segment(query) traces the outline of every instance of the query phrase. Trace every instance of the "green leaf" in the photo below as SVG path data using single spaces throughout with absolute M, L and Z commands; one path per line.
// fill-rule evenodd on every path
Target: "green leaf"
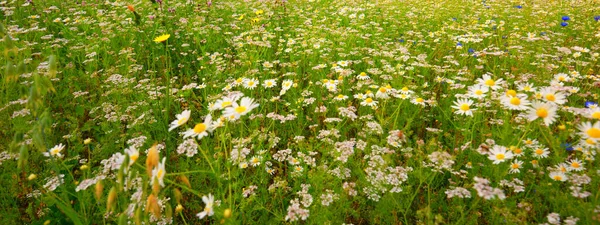
M 49 200 L 51 204 L 55 204 L 73 223 L 74 224 L 79 225 L 83 225 L 83 223 L 81 220 L 81 219 L 75 210 L 69 206 L 54 198 L 49 198 Z

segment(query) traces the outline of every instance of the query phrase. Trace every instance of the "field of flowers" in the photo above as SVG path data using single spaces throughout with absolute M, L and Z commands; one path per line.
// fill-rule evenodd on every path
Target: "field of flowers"
M 600 224 L 600 162 L 595 160 L 600 145 L 600 2 L 589 0 L 558 1 L 542 0 L 202 0 L 5 0 L 0 2 L 0 171 L 0 223 L 5 224 L 406 224 Z

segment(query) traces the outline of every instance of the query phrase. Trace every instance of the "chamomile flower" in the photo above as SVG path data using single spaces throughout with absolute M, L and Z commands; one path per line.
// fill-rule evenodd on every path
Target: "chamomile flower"
M 335 97 L 334 98 L 335 101 L 343 101 L 349 98 L 348 97 L 348 96 L 341 94 L 340 94 Z
M 214 215 L 214 208 L 213 210 L 214 204 L 214 196 L 211 194 L 207 195 L 209 196 L 203 196 L 202 199 L 203 203 L 204 201 L 205 206 L 203 211 L 195 215 L 200 219 L 202 219 L 205 217 Z
M 171 131 L 176 128 L 184 124 L 189 120 L 191 112 L 190 110 L 185 110 L 180 114 L 176 115 L 176 120 L 172 121 L 171 125 L 168 130 L 169 131 Z
M 600 108 L 597 107 L 595 108 L 588 109 L 587 117 L 591 119 L 600 120 Z
M 570 171 L 582 171 L 586 168 L 584 168 L 584 164 L 581 160 L 577 159 L 572 159 L 566 162 L 569 168 L 566 168 Z
M 555 105 L 546 103 L 543 103 L 538 101 L 534 101 L 529 109 L 529 111 L 527 114 L 527 119 L 530 121 L 536 120 L 538 118 L 542 118 L 546 126 L 548 126 L 553 123 L 556 119 L 557 113 L 556 114 L 557 109 Z
M 548 149 L 549 148 L 538 147 L 534 149 L 532 155 L 536 158 L 544 158 L 548 157 L 549 153 L 550 153 Z
M 234 101 L 238 101 L 236 100 L 241 96 L 237 95 L 234 95 L 236 96 L 228 97 L 224 97 L 218 100 L 214 103 L 214 108 L 217 110 L 225 109 L 226 107 L 230 107 Z
M 509 169 L 509 173 L 519 173 L 521 168 L 522 168 L 522 166 L 523 162 L 517 159 L 515 159 L 511 164 Z
M 129 165 L 131 165 L 135 163 L 139 157 L 139 151 L 133 146 L 128 147 L 130 148 L 125 149 L 125 153 L 129 156 Z
M 544 101 L 556 104 L 561 105 L 567 102 L 566 96 L 563 93 L 559 92 L 558 92 L 551 87 L 545 87 L 540 90 L 540 93 Z
M 415 92 L 409 89 L 409 88 L 405 86 L 405 88 L 404 86 L 401 90 L 400 88 L 400 92 L 401 94 L 410 95 L 414 93 Z
M 378 101 L 373 100 L 371 97 L 369 97 L 363 100 L 360 104 L 364 106 L 376 107 L 378 102 Z
M 564 173 L 568 172 L 568 164 L 564 163 L 560 163 L 555 166 L 555 171 L 558 171 Z
M 451 107 L 457 110 L 454 113 L 461 115 L 473 116 L 473 110 L 471 107 L 471 106 L 473 103 L 473 101 L 469 99 L 457 99 L 459 100 L 455 101 L 453 106 Z
M 246 79 L 244 82 L 244 88 L 251 89 L 251 90 L 257 87 L 259 83 L 259 81 L 255 78 L 249 78 L 251 79 Z
M 584 146 L 592 148 L 598 147 L 597 146 L 599 143 L 600 142 L 592 138 L 583 138 L 585 139 L 581 139 L 580 142 L 581 145 Z
M 494 90 L 500 89 L 501 87 L 500 85 L 504 83 L 503 79 L 502 78 L 495 80 L 489 75 L 486 74 L 481 77 L 483 78 L 478 78 L 476 81 L 480 84 L 488 87 Z
M 155 167 L 152 171 L 152 181 L 155 182 L 159 182 L 160 186 L 164 187 L 164 177 L 166 173 L 165 167 L 166 157 L 165 157 L 161 160 L 163 161 L 159 163 L 157 167 Z
M 537 89 L 531 84 L 529 83 L 521 83 L 517 85 L 519 91 L 528 92 L 536 92 Z
M 425 105 L 425 100 L 423 98 L 417 97 L 418 98 L 414 98 L 411 102 L 416 105 L 420 105 L 425 106 L 426 104 Z
M 593 124 L 590 122 L 585 122 L 579 125 L 578 128 L 580 132 L 580 136 L 584 139 L 592 139 L 596 141 L 600 141 L 600 121 L 598 121 Z
M 230 107 L 225 108 L 223 115 L 231 120 L 237 120 L 241 116 L 245 115 L 251 111 L 252 109 L 256 108 L 260 105 L 256 103 L 255 103 L 253 99 L 248 97 L 243 97 L 240 102 L 239 104 L 236 102 L 232 102 L 232 106 Z
M 291 80 L 284 80 L 282 83 L 281 88 L 282 86 L 282 90 L 280 91 L 280 95 L 282 95 L 286 93 L 288 89 L 289 90 L 292 87 L 294 82 Z
M 570 75 L 563 73 L 559 73 L 554 76 L 554 80 L 558 82 L 569 82 L 571 81 L 571 77 L 568 76 Z
M 383 87 L 379 87 L 375 95 L 376 98 L 386 99 L 389 98 L 390 89 L 389 87 L 381 86 Z
M 524 153 L 523 149 L 520 148 L 515 146 L 511 146 L 510 149 L 513 153 L 515 157 L 518 157 L 523 155 Z
M 563 182 L 567 180 L 567 175 L 565 173 L 558 171 L 554 171 L 549 174 L 550 178 L 556 181 L 560 181 Z
M 43 155 L 47 157 L 55 157 L 62 158 L 63 156 L 61 152 L 65 147 L 62 143 L 58 143 L 60 144 L 56 145 L 50 149 L 49 150 L 48 152 L 44 152 Z
M 525 139 L 527 140 L 523 140 L 523 144 L 524 142 L 525 146 L 530 147 L 534 147 L 538 145 L 540 143 L 536 140 L 534 139 Z
M 365 72 L 361 72 L 360 74 L 356 76 L 357 79 L 362 80 L 366 80 L 370 79 L 369 75 L 366 73 Z
M 213 131 L 212 121 L 212 117 L 209 113 L 205 118 L 203 123 L 199 123 L 195 125 L 193 129 L 190 129 L 185 132 L 184 131 L 184 136 L 183 138 L 185 139 L 189 137 L 194 137 L 200 139 L 206 136 L 208 136 L 209 132 Z
M 469 98 L 470 97 L 478 99 L 481 99 L 485 97 L 487 92 L 489 91 L 489 88 L 486 86 L 480 84 L 476 84 L 472 86 L 469 86 L 468 91 Z
M 504 107 L 511 110 L 527 110 L 530 103 L 527 99 L 527 95 L 523 94 L 516 94 L 515 96 L 511 95 L 505 95 L 500 98 L 500 101 L 503 106 Z
M 513 153 L 509 151 L 508 150 L 507 148 L 503 146 L 495 145 L 490 151 L 488 158 L 489 159 L 493 161 L 493 164 L 498 164 L 507 160 L 509 160 L 513 158 Z
M 255 167 L 260 165 L 262 160 L 262 157 L 258 156 L 253 156 L 250 160 L 250 162 L 249 160 L 251 166 Z
M 238 78 L 233 82 L 232 86 L 235 86 L 233 87 L 243 85 L 247 79 L 248 78 L 241 77 L 239 78 Z
M 276 86 L 277 86 L 277 84 L 275 79 L 267 79 L 269 80 L 265 80 L 262 85 L 263 87 L 268 88 L 272 88 Z

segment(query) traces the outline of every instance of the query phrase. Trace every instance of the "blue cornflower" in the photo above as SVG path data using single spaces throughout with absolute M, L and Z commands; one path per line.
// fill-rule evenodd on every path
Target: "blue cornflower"
M 540 32 L 541 37 L 542 36 L 545 36 L 546 34 L 546 32 Z
M 568 16 L 562 16 L 562 20 L 565 21 L 571 20 L 570 19 L 570 17 Z
M 566 22 L 561 22 L 560 26 L 561 25 L 563 27 L 569 26 L 568 25 L 568 23 Z
M 600 22 L 600 15 L 596 15 L 598 16 L 594 16 L 594 20 L 598 22 L 599 20 Z
M 458 46 L 462 47 L 463 46 L 462 43 L 458 42 L 457 45 Z
M 569 152 L 574 150 L 574 148 L 573 148 L 571 143 L 563 143 L 562 142 L 561 147 L 565 148 L 566 151 L 570 151 Z
M 517 5 L 516 7 L 515 5 L 515 8 L 520 9 L 522 9 L 522 6 L 521 5 Z
M 593 105 L 597 105 L 597 103 L 592 101 L 586 101 L 584 105 L 585 105 L 586 108 L 589 108 Z
M 476 51 L 472 48 L 469 48 L 468 51 L 469 53 L 473 53 Z

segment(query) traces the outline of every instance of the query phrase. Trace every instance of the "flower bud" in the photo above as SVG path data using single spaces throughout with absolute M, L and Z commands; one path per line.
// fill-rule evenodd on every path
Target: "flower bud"
M 224 214 L 223 214 L 225 218 L 230 218 L 232 214 L 231 208 L 230 210 L 229 208 L 224 210 Z
M 96 183 L 95 188 L 95 196 L 97 200 L 100 200 L 102 196 L 103 191 L 103 187 L 102 180 L 100 180 Z

